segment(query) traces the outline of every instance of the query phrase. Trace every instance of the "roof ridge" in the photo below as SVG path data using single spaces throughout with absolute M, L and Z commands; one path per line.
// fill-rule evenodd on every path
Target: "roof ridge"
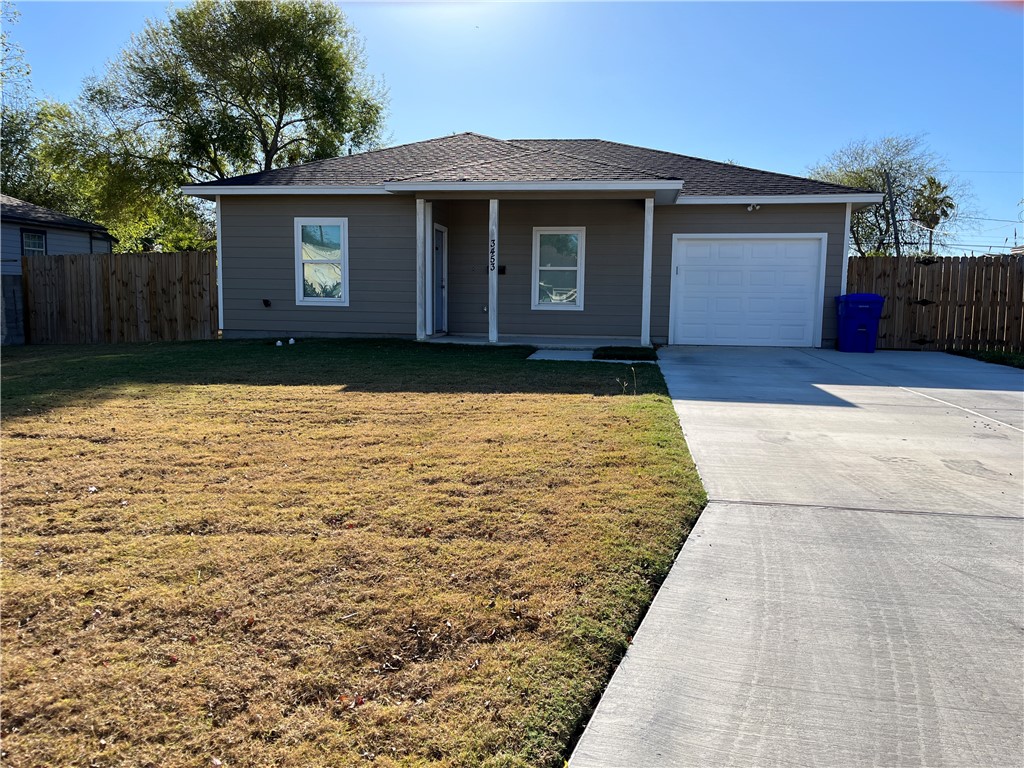
M 594 138 L 586 139 L 521 139 L 517 141 L 550 142 L 587 142 L 613 144 L 647 152 L 657 152 L 671 155 L 675 157 L 687 157 L 681 155 L 634 145 L 620 143 Z M 562 152 L 568 156 L 576 158 L 589 160 L 625 170 L 647 172 L 667 180 L 677 180 L 676 178 L 662 173 L 649 167 L 639 168 L 612 163 L 606 161 L 582 157 L 568 152 Z M 682 178 L 678 180 L 685 182 Z
M 466 131 L 459 134 L 453 134 L 456 135 L 469 135 L 489 140 L 490 141 L 505 144 L 511 143 L 507 140 L 501 139 L 484 134 L 482 134 L 472 131 Z
M 665 180 L 678 180 L 682 183 L 683 179 L 678 179 L 650 168 L 637 168 L 594 158 L 588 158 L 555 149 L 544 150 L 575 159 L 602 165 L 613 168 L 626 171 L 639 171 L 652 174 L 652 176 Z
M 609 168 L 616 168 L 625 171 L 639 171 L 650 174 L 666 181 L 684 181 L 684 179 L 679 179 L 651 168 L 635 168 L 631 166 L 623 165 L 616 163 L 611 163 L 606 160 L 598 160 L 595 158 L 586 158 L 566 152 L 562 152 L 558 150 L 549 150 L 554 153 L 578 160 L 585 160 L 589 163 L 595 163 L 606 166 Z M 556 141 L 599 141 L 602 139 L 553 139 Z M 638 146 L 639 150 L 643 150 L 644 146 Z
M 533 149 L 528 149 L 512 140 L 496 140 L 519 148 L 524 151 L 515 157 L 523 158 L 535 156 L 541 154 L 548 154 L 572 159 L 581 162 L 605 167 L 627 172 L 639 171 L 650 174 L 652 178 L 675 181 L 677 179 L 649 168 L 639 169 L 603 160 L 581 156 L 549 147 Z M 464 169 L 476 168 L 490 164 L 509 160 L 508 156 L 497 158 L 488 158 L 468 163 L 447 166 L 443 169 L 455 172 Z M 412 181 L 420 177 L 431 175 L 442 169 L 438 168 L 401 178 L 402 182 Z
M 423 176 L 431 175 L 441 170 L 447 170 L 456 171 L 462 169 L 474 168 L 483 165 L 508 159 L 508 157 L 502 157 L 498 158 L 487 158 L 467 163 L 459 164 L 452 164 L 445 166 L 441 166 L 395 180 L 401 182 L 411 181 Z M 532 156 L 547 151 L 542 149 L 530 150 L 525 150 L 517 157 L 525 157 Z M 506 142 L 496 139 L 496 141 Z
M 328 160 L 335 160 L 357 155 L 362 156 L 399 149 L 415 145 L 429 144 L 440 141 L 451 139 L 460 136 L 471 135 L 483 138 L 493 138 L 472 132 L 466 131 L 464 132 L 454 133 L 422 140 L 407 142 L 391 146 L 371 149 L 348 155 L 341 155 L 314 161 L 304 164 L 298 165 L 307 165 Z M 300 167 L 298 166 L 286 166 L 289 167 Z
M 446 169 L 472 167 L 476 165 L 494 161 L 506 158 L 488 158 L 461 165 L 446 165 L 437 166 L 413 175 L 391 179 L 390 182 L 402 182 L 411 180 Z M 472 136 L 503 145 L 511 145 L 511 142 L 471 131 L 467 131 L 457 134 L 452 134 L 448 136 L 438 138 L 452 138 L 456 136 Z M 427 143 L 434 140 L 425 140 L 422 142 L 412 142 L 415 143 Z M 527 150 L 531 153 L 539 150 Z M 409 146 L 409 144 L 405 144 L 400 146 Z M 526 149 L 521 147 L 516 148 Z

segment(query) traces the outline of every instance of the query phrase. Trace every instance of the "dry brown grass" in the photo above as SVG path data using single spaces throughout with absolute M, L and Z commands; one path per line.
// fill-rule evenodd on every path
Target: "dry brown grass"
M 636 366 L 640 396 L 622 396 L 619 365 L 526 363 L 523 350 L 440 349 L 397 343 L 306 342 L 283 350 L 261 343 L 152 345 L 127 348 L 27 349 L 5 353 L 3 403 L 3 764 L 13 766 L 307 766 L 334 765 L 555 766 L 596 699 L 704 500 L 656 368 Z

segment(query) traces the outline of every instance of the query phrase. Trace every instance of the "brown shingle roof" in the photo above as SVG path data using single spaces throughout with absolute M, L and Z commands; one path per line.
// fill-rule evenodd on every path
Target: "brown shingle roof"
M 833 184 L 598 139 L 547 139 L 501 140 L 473 133 L 460 134 L 211 182 L 201 186 L 380 186 L 388 183 L 602 181 L 679 181 L 684 195 L 709 196 L 738 195 L 826 195 L 866 191 Z
M 578 181 L 599 180 L 604 181 L 671 180 L 671 177 L 654 172 L 646 172 L 639 178 L 636 170 L 599 159 L 582 157 L 550 149 L 526 151 L 505 157 L 446 167 L 415 175 L 403 180 L 409 182 L 432 181 Z
M 542 140 L 514 140 L 519 145 L 531 148 L 553 148 L 582 157 L 595 157 L 639 169 L 648 169 L 653 173 L 663 174 L 662 178 L 672 178 L 684 181 L 683 195 L 733 195 L 844 194 L 867 191 L 810 179 L 656 150 L 597 139 Z

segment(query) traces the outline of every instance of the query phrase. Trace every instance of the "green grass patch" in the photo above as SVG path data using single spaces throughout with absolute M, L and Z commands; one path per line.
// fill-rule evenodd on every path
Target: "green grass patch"
M 4 512 L 2 523 L 2 731 L 6 765 L 172 765 L 329 766 L 367 763 L 384 766 L 560 766 L 705 501 L 657 366 L 638 366 L 627 397 L 612 365 L 525 362 L 530 349 L 419 345 L 400 341 L 300 341 L 292 347 L 258 341 L 5 349 L 2 373 Z
M 984 362 L 1002 365 L 1020 369 L 1024 369 L 1024 353 L 1018 352 L 992 351 L 972 351 L 960 350 L 951 352 L 953 354 L 979 360 Z
M 656 351 L 652 348 L 648 347 L 616 346 L 606 346 L 595 349 L 592 359 L 599 360 L 649 361 L 655 361 L 658 359 Z

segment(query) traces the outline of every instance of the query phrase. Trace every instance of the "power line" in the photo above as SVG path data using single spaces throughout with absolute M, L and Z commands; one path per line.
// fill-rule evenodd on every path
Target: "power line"
M 1024 224 L 1024 219 L 1014 220 L 996 219 L 981 217 L 957 216 L 950 219 L 950 221 L 957 220 L 970 220 L 983 221 L 1002 222 L 1010 224 Z M 900 223 L 909 223 L 922 228 L 927 229 L 916 220 L 914 219 L 896 219 Z
M 991 249 L 1009 249 L 1016 246 L 1004 245 L 978 244 L 948 243 L 940 243 L 941 246 L 946 247 L 980 248 Z

